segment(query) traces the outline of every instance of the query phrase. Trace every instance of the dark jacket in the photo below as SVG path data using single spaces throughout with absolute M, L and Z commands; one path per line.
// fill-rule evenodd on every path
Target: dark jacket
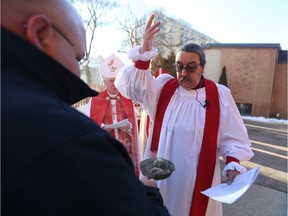
M 21 38 L 2 28 L 1 33 L 1 145 L 2 149 L 1 200 L 2 215 L 21 215 L 38 216 L 49 215 L 53 216 L 90 215 L 136 215 L 168 215 L 167 209 L 163 206 L 161 197 L 157 189 L 143 186 L 134 173 L 134 169 L 128 154 L 122 145 L 90 119 L 74 109 L 70 105 L 86 97 L 96 95 L 85 83 L 57 62 Z

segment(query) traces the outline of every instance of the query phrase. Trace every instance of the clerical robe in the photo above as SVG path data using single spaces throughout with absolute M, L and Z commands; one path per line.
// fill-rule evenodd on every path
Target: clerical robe
M 114 124 L 123 120 L 128 119 L 130 127 L 129 131 L 124 131 L 118 128 L 112 129 L 110 132 L 111 135 L 123 144 L 130 156 L 137 172 L 138 176 L 140 172 L 139 168 L 139 164 L 141 160 L 138 132 L 137 119 L 132 101 L 124 97 L 119 93 L 114 98 L 110 97 L 106 90 L 99 93 L 99 95 L 91 98 L 87 104 L 77 109 L 92 119 L 98 124 L 102 127 L 109 125 Z
M 160 135 L 158 150 L 155 155 L 152 155 L 150 150 L 152 137 L 150 136 L 153 131 L 158 102 L 161 91 L 164 85 L 173 77 L 168 74 L 161 75 L 156 79 L 153 78 L 149 70 L 138 69 L 132 64 L 124 67 L 118 73 L 114 84 L 124 97 L 130 98 L 134 101 L 141 104 L 151 119 L 151 125 L 144 155 L 144 159 L 152 157 L 158 157 L 167 159 L 173 162 L 175 166 L 175 170 L 169 178 L 164 180 L 158 181 L 157 184 L 163 197 L 164 202 L 172 216 L 189 216 L 195 184 L 200 151 L 202 146 L 206 109 L 205 110 L 206 91 L 205 87 L 194 90 L 187 90 L 180 86 L 176 90 L 172 96 L 164 114 Z M 240 160 L 248 160 L 254 155 L 250 147 L 251 146 L 245 126 L 229 89 L 222 85 L 216 84 L 218 90 L 220 111 L 220 118 L 217 142 L 217 149 L 214 175 L 211 186 L 219 184 L 221 179 L 220 172 L 220 163 L 218 158 L 222 156 L 224 160 L 231 157 Z M 222 215 L 222 204 L 209 198 L 208 204 L 205 215 L 216 216 Z M 235 168 L 240 171 L 243 167 L 236 163 Z M 212 156 L 206 155 L 208 161 Z M 225 168 L 230 165 L 228 163 Z

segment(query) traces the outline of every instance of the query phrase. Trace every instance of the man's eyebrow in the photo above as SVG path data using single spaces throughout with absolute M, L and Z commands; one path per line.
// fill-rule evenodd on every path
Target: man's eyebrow
M 196 61 L 190 61 L 192 62 L 188 62 L 186 65 L 193 63 L 196 64 Z M 177 65 L 179 63 L 184 64 L 180 61 L 176 61 Z

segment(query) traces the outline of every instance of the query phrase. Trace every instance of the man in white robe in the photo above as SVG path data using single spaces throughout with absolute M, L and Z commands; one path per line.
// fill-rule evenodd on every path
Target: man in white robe
M 206 215 L 217 216 L 222 215 L 222 203 L 207 198 L 206 204 L 202 205 L 205 196 L 199 192 L 199 184 L 206 179 L 205 175 L 211 176 L 211 183 L 208 188 L 220 183 L 220 163 L 218 158 L 222 156 L 226 163 L 222 174 L 227 177 L 227 181 L 231 183 L 236 175 L 246 171 L 245 167 L 241 166 L 239 161 L 251 159 L 254 155 L 250 147 L 250 143 L 245 126 L 229 89 L 224 86 L 205 79 L 203 75 L 206 62 L 204 52 L 197 44 L 189 44 L 181 48 L 176 55 L 177 81 L 171 96 L 167 93 L 171 87 L 165 88 L 168 82 L 173 81 L 173 77 L 168 74 L 163 74 L 156 79 L 152 77 L 149 67 L 150 60 L 157 56 L 157 49 L 152 47 L 153 36 L 160 31 L 158 22 L 152 25 L 153 14 L 146 25 L 142 47 L 136 47 L 129 51 L 128 57 L 135 63 L 121 68 L 114 83 L 122 95 L 136 102 L 141 104 L 151 119 L 151 125 L 144 155 L 144 159 L 152 157 L 164 158 L 174 162 L 175 170 L 169 178 L 157 182 L 165 204 L 172 216 L 199 216 Z M 213 143 L 205 144 L 206 152 L 202 153 L 205 139 L 210 136 L 215 140 L 215 151 L 209 152 L 210 144 L 212 149 Z M 215 121 L 216 134 L 212 135 L 205 130 Z M 217 99 L 207 95 L 212 94 L 207 89 L 210 85 L 215 86 Z M 162 112 L 163 117 L 159 123 L 157 115 L 161 115 L 158 109 L 162 106 Z M 219 108 L 211 113 L 210 106 L 213 110 L 217 104 Z M 211 175 L 211 166 L 204 167 L 212 161 L 212 175 Z M 200 190 L 208 189 L 207 186 L 200 186 Z M 155 137 L 157 142 L 152 144 Z M 210 167 L 210 174 L 207 172 Z M 197 180 L 197 174 L 200 179 Z M 167 105 L 163 105 L 166 101 Z

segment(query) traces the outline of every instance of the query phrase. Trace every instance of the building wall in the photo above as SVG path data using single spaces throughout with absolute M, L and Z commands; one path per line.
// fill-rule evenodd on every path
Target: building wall
M 218 83 L 220 77 L 222 72 L 221 61 L 222 54 L 220 49 L 209 49 L 205 51 L 206 61 L 206 65 L 204 69 L 204 74 L 205 78 L 212 80 Z
M 184 21 L 167 16 L 159 11 L 155 11 L 155 20 L 161 21 L 161 25 L 160 27 L 162 32 L 161 37 L 155 37 L 154 43 L 159 51 L 165 59 L 170 53 L 172 49 L 176 52 L 177 48 L 186 44 L 191 43 L 195 43 L 199 45 L 203 44 L 214 43 L 218 43 L 217 41 L 210 37 L 192 28 L 191 24 Z M 150 13 L 145 19 L 149 19 Z M 137 35 L 141 34 L 137 31 Z M 167 46 L 163 46 L 164 43 Z M 140 31 L 140 29 L 137 30 Z
M 279 118 L 286 119 L 288 118 L 287 113 L 287 64 L 277 64 L 275 70 L 275 75 L 273 89 L 272 101 L 271 110 L 271 117 L 275 117 Z
M 247 104 L 252 106 L 251 115 L 255 116 L 272 117 L 278 117 L 287 119 L 287 64 L 278 64 L 277 62 L 279 51 L 277 48 L 234 47 L 212 47 L 205 50 L 207 60 L 207 64 L 204 72 L 207 78 L 211 79 L 218 82 L 223 66 L 226 66 L 227 72 L 228 85 L 230 89 L 234 99 L 237 104 Z
M 222 60 L 222 64 L 225 65 L 230 63 L 230 65 L 226 67 L 228 71 L 229 81 L 229 85 L 234 98 L 237 103 L 247 103 L 252 104 L 252 115 L 256 116 L 260 116 L 269 117 L 270 112 L 273 86 L 274 74 L 275 67 L 276 63 L 277 49 L 259 49 L 240 48 L 236 49 L 223 49 Z

